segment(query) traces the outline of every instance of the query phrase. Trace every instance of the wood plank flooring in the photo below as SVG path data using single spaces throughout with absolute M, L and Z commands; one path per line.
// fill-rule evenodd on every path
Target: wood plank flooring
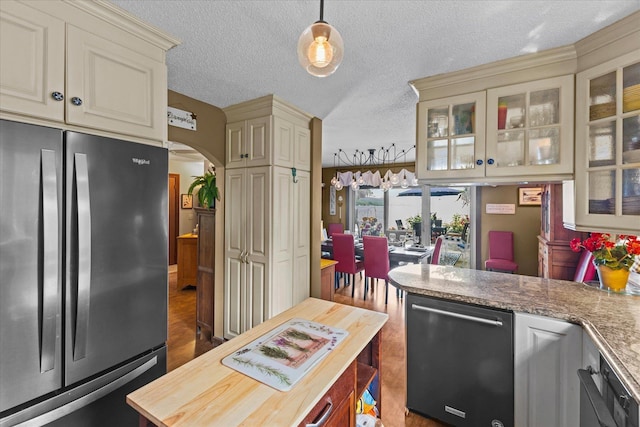
M 382 364 L 381 370 L 382 398 L 384 402 L 382 421 L 385 427 L 440 427 L 444 425 L 412 413 L 405 414 L 406 391 L 405 342 L 405 326 L 404 299 L 397 298 L 395 288 L 390 285 L 388 305 L 384 305 L 384 282 L 380 281 L 371 289 L 366 301 L 362 299 L 364 287 L 361 279 L 356 278 L 355 298 L 351 298 L 351 286 L 343 287 L 336 291 L 335 302 L 388 313 L 390 318 L 383 329 Z M 172 370 L 211 349 L 215 346 L 203 339 L 196 338 L 195 328 L 196 292 L 193 287 L 177 291 L 175 266 L 171 266 L 169 277 L 169 298 L 168 371 Z

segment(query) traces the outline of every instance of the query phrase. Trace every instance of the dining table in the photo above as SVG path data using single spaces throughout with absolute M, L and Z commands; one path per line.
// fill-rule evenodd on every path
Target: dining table
M 429 260 L 433 251 L 433 247 L 425 247 L 409 246 L 411 247 L 389 245 L 389 255 L 390 267 L 391 269 L 397 267 L 402 263 L 407 264 L 419 264 Z M 321 242 L 321 250 L 324 257 L 333 258 L 333 242 L 329 239 Z M 356 239 L 355 246 L 355 255 L 364 259 L 364 248 L 362 242 Z

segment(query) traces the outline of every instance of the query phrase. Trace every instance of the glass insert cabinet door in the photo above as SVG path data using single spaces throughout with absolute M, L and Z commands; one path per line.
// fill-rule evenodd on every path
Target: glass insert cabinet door
M 484 176 L 484 146 L 485 124 L 484 108 L 486 97 L 485 92 L 479 92 L 447 98 L 420 102 L 418 106 L 418 136 L 416 169 L 419 178 L 456 178 Z
M 574 80 L 572 75 L 491 89 L 487 90 L 487 130 L 486 153 L 487 161 L 486 176 L 537 175 L 545 175 L 554 174 L 570 176 L 573 172 L 573 120 Z
M 640 50 L 616 60 L 577 74 L 577 103 L 576 152 L 576 221 L 578 225 L 640 232 Z

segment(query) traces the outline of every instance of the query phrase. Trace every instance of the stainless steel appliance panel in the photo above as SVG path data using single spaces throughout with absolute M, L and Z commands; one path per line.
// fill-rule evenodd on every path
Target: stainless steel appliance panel
M 71 132 L 66 132 L 66 202 L 67 206 L 66 237 L 67 270 L 65 279 L 66 299 L 66 327 L 65 354 L 66 361 L 65 386 L 73 383 L 165 343 L 167 334 L 168 194 L 167 185 L 168 159 L 167 150 L 163 148 Z
M 63 192 L 62 151 L 62 132 L 59 130 L 2 120 L 0 124 L 0 204 L 1 208 L 0 223 L 0 412 L 55 390 L 61 386 L 62 378 L 61 353 L 61 304 L 62 244 L 62 196 Z
M 427 416 L 458 426 L 514 426 L 513 316 L 511 312 L 486 308 L 410 294 L 406 299 L 407 321 L 407 408 Z

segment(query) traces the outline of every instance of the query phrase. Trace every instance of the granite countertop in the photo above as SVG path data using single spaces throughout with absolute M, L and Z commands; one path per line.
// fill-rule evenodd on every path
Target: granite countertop
M 575 282 L 452 267 L 424 264 L 413 264 L 390 270 L 389 276 L 392 283 L 407 292 L 457 301 L 561 319 L 582 326 L 632 394 L 636 401 L 640 402 L 640 296 L 613 294 Z

